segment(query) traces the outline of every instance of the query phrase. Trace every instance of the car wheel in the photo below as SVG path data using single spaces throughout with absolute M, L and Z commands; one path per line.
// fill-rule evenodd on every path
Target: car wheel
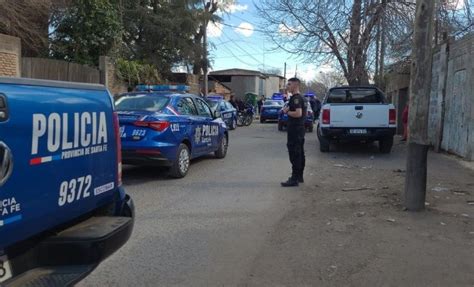
M 319 128 L 318 127 L 317 134 L 320 145 L 320 151 L 323 152 L 329 152 L 330 150 L 330 140 L 326 138 L 320 134 Z
M 215 156 L 220 159 L 225 158 L 226 154 L 227 154 L 228 144 L 228 136 L 226 135 L 225 134 L 222 138 L 217 151 L 215 151 Z
M 264 118 L 260 118 L 260 123 L 265 123 L 266 122 Z
M 278 124 L 278 129 L 279 131 L 283 131 L 283 125 L 280 121 Z
M 180 144 L 180 146 L 178 147 L 176 159 L 173 163 L 173 164 L 170 170 L 170 176 L 174 178 L 181 178 L 185 177 L 189 169 L 190 163 L 190 157 L 191 159 L 189 148 L 184 144 Z
M 235 130 L 237 127 L 237 120 L 234 118 L 232 121 L 231 126 L 230 124 L 230 129 L 233 130 Z
M 386 154 L 390 153 L 393 146 L 394 139 L 392 138 L 394 137 L 386 137 L 386 138 L 379 140 L 379 149 L 381 153 L 385 153 Z

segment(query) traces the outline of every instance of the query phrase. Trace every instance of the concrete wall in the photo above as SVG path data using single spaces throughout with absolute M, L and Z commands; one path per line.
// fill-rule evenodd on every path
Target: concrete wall
M 232 82 L 221 82 L 225 85 L 230 88 L 235 95 L 236 99 L 237 98 L 243 99 L 245 94 L 248 92 L 259 94 L 259 77 L 255 76 L 232 76 L 231 81 Z
M 6 35 L 0 33 L 0 76 L 20 77 L 21 71 L 21 41 L 19 38 Z
M 444 150 L 470 160 L 474 160 L 474 35 L 471 34 L 458 41 L 444 44 L 436 49 L 433 56 L 432 83 L 430 95 L 429 134 L 430 143 L 437 151 Z M 398 109 L 402 111 L 404 106 L 403 95 L 407 93 L 410 84 L 409 65 L 404 65 L 406 70 L 400 69 L 389 74 L 389 79 L 386 91 Z
M 278 77 L 269 76 L 265 81 L 265 91 L 264 93 L 267 98 L 269 98 L 271 97 L 273 93 L 275 93 L 279 92 L 281 87 L 280 78 Z
M 442 73 L 439 76 L 440 81 L 446 80 L 446 91 L 444 101 L 444 117 L 442 111 L 438 117 L 442 117 L 442 131 L 441 148 L 466 158 L 470 160 L 474 160 L 474 35 L 470 35 L 455 43 L 450 46 L 447 69 L 447 76 Z

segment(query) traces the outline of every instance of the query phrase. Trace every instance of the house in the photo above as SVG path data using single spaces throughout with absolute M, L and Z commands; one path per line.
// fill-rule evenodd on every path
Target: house
M 218 82 L 223 85 L 232 90 L 232 93 L 235 94 L 236 98 L 243 98 L 246 93 L 253 93 L 259 95 L 264 95 L 269 98 L 273 93 L 278 92 L 284 89 L 285 82 L 285 78 L 281 76 L 273 74 L 266 74 L 258 71 L 242 69 L 228 69 L 222 70 L 214 71 L 209 74 L 209 86 L 213 85 L 213 82 Z

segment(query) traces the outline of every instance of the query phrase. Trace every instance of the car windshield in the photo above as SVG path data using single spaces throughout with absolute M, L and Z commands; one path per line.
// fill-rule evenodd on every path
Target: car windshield
M 334 89 L 330 91 L 327 101 L 327 103 L 351 103 L 355 104 L 376 103 L 385 103 L 385 98 L 383 94 L 376 89 L 366 88 L 368 89 L 351 88 L 343 89 L 337 88 L 339 89 Z
M 282 102 L 280 101 L 270 100 L 268 100 L 264 102 L 264 105 L 267 106 L 282 106 Z
M 169 101 L 168 97 L 160 95 L 138 94 L 128 94 L 123 96 L 116 100 L 115 104 L 117 111 L 145 111 L 156 112 L 161 111 L 165 107 L 166 107 Z
M 216 109 L 219 103 L 218 101 L 213 101 L 210 100 L 206 101 L 208 104 L 212 109 Z

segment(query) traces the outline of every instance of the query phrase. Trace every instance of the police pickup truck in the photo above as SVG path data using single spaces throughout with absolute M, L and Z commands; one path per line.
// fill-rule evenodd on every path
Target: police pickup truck
M 385 153 L 390 153 L 393 145 L 393 140 L 396 130 L 396 111 L 394 106 L 388 103 L 383 93 L 377 88 L 373 86 L 344 86 L 330 89 L 325 97 L 321 111 L 319 124 L 317 133 L 319 139 L 321 152 L 329 152 L 331 142 L 340 141 L 348 141 L 369 142 L 378 141 L 380 152 Z
M 0 286 L 68 286 L 74 284 L 88 274 L 103 260 L 123 245 L 131 234 L 134 222 L 134 209 L 132 201 L 123 188 L 121 182 L 121 158 L 118 116 L 114 111 L 112 98 L 104 86 L 96 85 L 12 78 L 0 78 Z

